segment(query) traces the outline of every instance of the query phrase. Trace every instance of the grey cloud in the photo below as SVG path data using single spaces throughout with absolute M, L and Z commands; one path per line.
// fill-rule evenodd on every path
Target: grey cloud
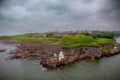
M 120 0 L 109 0 L 108 4 L 107 2 L 103 9 L 99 12 L 99 14 L 102 18 L 113 21 L 117 22 L 115 21 L 119 22 L 120 20 Z
M 64 4 L 56 4 L 58 5 L 55 4 L 53 5 L 49 5 L 45 8 L 50 11 L 51 11 L 51 10 L 55 12 L 55 14 L 60 15 L 64 14 L 65 13 L 70 13 L 71 12 L 69 8 L 69 7 Z
M 1 7 L 0 5 L 0 32 L 4 32 L 6 28 L 7 30 L 8 28 L 8 32 L 13 32 L 18 30 L 19 33 L 33 31 L 41 32 L 48 31 L 52 31 L 56 30 L 61 31 L 67 30 L 86 29 L 92 29 L 109 30 L 113 30 L 117 28 L 120 29 L 120 22 L 119 24 L 120 18 L 120 1 L 118 0 L 1 0 L 0 3 Z
M 4 6 L 6 1 L 8 0 L 0 0 L 0 7 Z

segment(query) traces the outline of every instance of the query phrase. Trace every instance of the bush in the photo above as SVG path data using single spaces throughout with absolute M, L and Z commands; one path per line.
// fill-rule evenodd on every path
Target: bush
M 101 32 L 103 33 L 95 34 L 92 36 L 95 38 L 104 38 L 113 39 L 114 38 L 114 34 L 109 32 Z
M 35 52 L 33 51 L 32 51 L 27 52 L 31 55 Z
M 80 55 L 86 54 L 85 53 L 84 51 L 80 51 L 79 54 Z

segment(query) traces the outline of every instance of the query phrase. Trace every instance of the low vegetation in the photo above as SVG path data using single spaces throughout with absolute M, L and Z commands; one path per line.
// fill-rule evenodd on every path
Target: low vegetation
M 64 44 L 70 44 L 83 43 L 81 44 L 85 43 L 83 44 L 94 42 L 94 38 L 90 36 L 80 35 L 76 35 L 78 36 L 65 36 L 61 39 L 61 43 Z
M 79 55 L 84 55 L 86 53 L 84 51 L 80 51 Z
M 78 36 L 65 36 L 61 39 L 61 43 L 63 47 L 63 48 L 68 49 L 73 49 L 74 48 L 86 46 L 87 47 L 100 47 L 102 45 L 113 45 L 113 47 L 115 43 L 114 39 L 100 38 L 94 38 L 90 36 L 80 35 Z
M 98 44 L 102 45 L 106 44 L 104 45 L 113 45 L 114 47 L 115 41 L 116 40 L 112 39 L 101 38 L 97 38 L 96 41 Z
M 30 55 L 34 54 L 34 51 L 30 51 L 28 52 Z
M 102 52 L 106 54 L 110 53 L 112 49 L 113 48 L 104 47 L 103 49 L 102 47 Z
M 0 40 L 13 40 L 17 41 L 21 43 L 37 44 L 48 44 L 57 45 L 61 46 L 66 49 L 71 49 L 79 47 L 87 46 L 88 47 L 100 47 L 102 45 L 113 45 L 114 47 L 115 41 L 113 37 L 113 35 L 110 35 L 111 33 L 104 35 L 101 34 L 100 36 L 100 32 L 98 36 L 97 34 L 98 34 L 97 32 L 95 35 L 91 35 L 88 33 L 84 33 L 86 32 L 82 33 L 78 35 L 66 35 L 68 36 L 63 35 L 62 38 L 54 37 L 47 37 L 47 33 L 29 33 L 21 35 L 11 36 L 0 36 Z M 50 33 L 53 34 L 55 33 Z M 57 32 L 56 34 L 58 34 Z
M 83 44 L 78 43 L 78 44 L 64 45 L 63 48 L 67 49 L 71 49 L 81 47 L 85 47 L 83 46 L 90 47 L 99 47 L 99 45 L 95 42 L 91 43 Z
M 22 35 L 10 36 L 0 36 L 0 40 L 12 40 L 17 41 L 21 43 L 25 43 L 34 44 L 56 44 L 60 41 L 59 40 L 58 38 L 48 38 L 47 39 L 46 34 L 42 33 L 30 33 Z

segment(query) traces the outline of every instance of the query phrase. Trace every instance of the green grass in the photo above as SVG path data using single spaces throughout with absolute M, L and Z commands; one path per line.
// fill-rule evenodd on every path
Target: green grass
M 67 49 L 71 49 L 85 46 L 90 47 L 99 47 L 99 44 L 95 42 L 95 39 L 93 37 L 89 36 L 82 35 L 78 35 L 76 36 L 65 36 L 61 39 L 61 43 L 63 46 L 63 48 Z
M 43 34 L 39 33 L 41 34 L 35 33 L 36 34 L 31 33 L 29 34 L 20 35 L 12 36 L 0 36 L 0 40 L 12 40 L 17 41 L 21 43 L 25 43 L 34 44 L 50 44 L 59 45 L 60 39 L 58 38 L 48 38 L 44 35 L 46 34 Z
M 113 45 L 114 47 L 115 41 L 114 39 L 100 38 L 94 38 L 91 36 L 80 35 L 72 36 L 64 36 L 60 39 L 61 38 L 50 38 L 46 37 L 46 33 L 29 33 L 27 34 L 22 35 L 10 36 L 0 36 L 0 40 L 13 40 L 17 41 L 21 43 L 37 44 L 49 44 L 62 46 L 63 48 L 70 49 L 81 47 L 85 46 L 90 47 L 100 47 L 100 45 Z
M 108 54 L 106 53 L 110 53 L 112 49 L 113 48 L 109 48 L 105 47 L 103 49 L 102 47 L 102 52 Z
M 85 46 L 88 47 L 100 47 L 100 45 L 113 45 L 114 47 L 115 41 L 114 39 L 100 38 L 95 39 L 92 37 L 90 36 L 80 35 L 78 36 L 65 36 L 61 39 L 61 43 L 63 47 L 63 48 L 67 49 L 71 49 Z
M 0 36 L 0 40 L 13 40 L 23 43 L 37 43 L 37 42 L 39 39 L 32 38 L 23 36 Z
M 107 45 L 113 45 L 114 47 L 115 41 L 114 39 L 101 38 L 97 38 L 96 41 L 98 44 L 102 45 L 106 44 Z
M 82 55 L 86 54 L 85 53 L 84 51 L 80 51 L 79 56 Z
M 42 33 L 28 33 L 20 36 L 31 37 L 38 38 L 42 38 L 46 37 L 46 34 Z
M 54 54 L 51 53 L 47 55 L 50 57 L 54 57 Z
M 11 36 L 0 36 L 0 40 L 10 40 L 11 38 Z
M 98 43 L 94 42 L 91 43 L 83 44 L 80 43 L 68 45 L 63 45 L 63 48 L 67 49 L 71 49 L 81 47 L 86 47 L 84 46 L 89 47 L 99 47 Z
M 82 43 L 82 44 L 85 43 L 89 43 L 94 42 L 94 38 L 90 36 L 78 35 L 80 36 L 64 36 L 61 40 L 61 44 L 65 45 L 66 43 L 66 45 L 69 44 Z
M 43 38 L 42 41 L 43 44 L 56 44 L 60 42 L 60 39 L 58 38 Z
M 28 52 L 30 55 L 34 54 L 34 51 L 30 51 Z

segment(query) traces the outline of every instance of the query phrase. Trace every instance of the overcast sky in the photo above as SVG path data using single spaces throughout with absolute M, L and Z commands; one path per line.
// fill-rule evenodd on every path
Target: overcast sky
M 38 32 L 57 31 L 66 31 L 83 30 L 120 30 L 120 0 L 0 0 L 0 34 L 5 35 L 5 34 L 8 35 L 25 33 L 30 32 Z

